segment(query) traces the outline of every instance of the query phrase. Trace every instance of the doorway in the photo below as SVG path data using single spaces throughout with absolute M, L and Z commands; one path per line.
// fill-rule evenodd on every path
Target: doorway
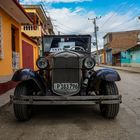
M 22 56 L 23 68 L 29 68 L 33 70 L 34 69 L 34 65 L 33 50 L 33 46 L 27 42 L 23 40 L 22 41 Z
M 20 64 L 19 59 L 19 31 L 17 27 L 16 29 L 16 27 L 12 25 L 11 30 L 11 43 L 12 57 L 12 67 L 14 71 L 18 69 L 19 69 L 19 64 L 20 66 L 19 62 Z

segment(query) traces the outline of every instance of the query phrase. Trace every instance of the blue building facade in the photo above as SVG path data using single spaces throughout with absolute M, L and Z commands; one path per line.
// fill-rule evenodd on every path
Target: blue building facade
M 108 65 L 112 65 L 112 49 L 107 49 L 106 52 L 106 64 Z
M 130 51 L 129 50 L 127 51 L 122 51 L 121 54 L 121 65 L 125 66 L 129 66 L 130 64 L 131 56 L 130 55 Z
M 106 64 L 108 65 L 123 66 L 139 67 L 140 67 L 140 45 L 136 45 L 136 46 L 132 48 L 125 51 L 120 51 L 120 52 L 116 54 L 112 54 L 113 50 L 112 52 L 112 49 L 107 49 L 106 52 Z
M 138 45 L 126 51 L 121 52 L 121 65 L 124 66 L 125 66 L 140 67 L 140 45 Z

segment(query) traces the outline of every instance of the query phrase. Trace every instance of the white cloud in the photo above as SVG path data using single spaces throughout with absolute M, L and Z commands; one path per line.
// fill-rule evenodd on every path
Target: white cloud
M 84 13 L 84 9 L 80 8 L 76 8 L 74 11 L 70 9 L 64 8 L 60 9 L 52 9 L 48 10 L 52 19 L 54 19 L 57 21 L 53 21 L 58 29 L 60 31 L 65 33 L 66 34 L 72 34 L 77 33 L 75 34 L 84 33 L 88 33 L 90 30 L 92 26 L 93 28 L 92 22 L 91 24 L 88 20 L 88 17 L 95 16 L 95 13 L 93 12 L 89 12 L 85 14 Z
M 96 13 L 95 15 L 94 11 L 88 11 L 88 12 L 84 9 L 79 7 L 74 10 L 66 8 L 58 9 L 53 9 L 53 8 L 48 10 L 52 19 L 56 19 L 52 22 L 56 25 L 57 30 L 63 33 L 68 34 L 89 34 L 93 35 L 94 30 L 94 26 L 92 22 L 87 19 L 90 18 L 96 17 Z M 98 34 L 99 46 L 101 49 L 103 46 L 103 41 L 102 37 L 107 33 L 109 32 L 124 31 L 131 30 L 140 29 L 140 19 L 139 22 L 136 18 L 137 16 L 131 13 L 135 12 L 133 10 L 132 12 L 128 12 L 125 14 L 120 14 L 113 12 L 111 12 L 102 17 L 101 19 L 97 20 L 97 24 L 99 28 Z
M 56 9 L 51 6 L 51 3 L 62 2 L 74 2 L 93 1 L 91 0 L 43 0 L 41 1 L 43 1 L 52 19 L 56 19 L 52 22 L 56 25 L 57 31 L 55 29 L 55 32 L 60 31 L 61 33 L 68 34 L 89 34 L 93 35 L 94 30 L 94 26 L 92 22 L 93 21 L 89 21 L 88 18 L 93 18 L 97 16 L 94 11 L 86 11 L 88 10 L 80 7 L 75 8 L 74 10 L 72 9 L 65 8 L 65 7 L 60 9 Z M 107 33 L 109 32 L 124 31 L 131 30 L 140 29 L 140 20 L 136 19 L 140 12 L 140 9 L 138 8 L 133 8 L 132 6 L 128 6 L 130 7 L 129 11 L 126 13 L 121 14 L 113 11 L 108 13 L 100 18 L 102 19 L 97 20 L 97 24 L 99 28 L 98 34 L 99 46 L 101 49 L 103 46 L 103 41 L 102 37 Z M 27 2 L 31 2 L 37 3 L 35 2 L 40 2 L 41 0 L 24 0 L 22 1 Z

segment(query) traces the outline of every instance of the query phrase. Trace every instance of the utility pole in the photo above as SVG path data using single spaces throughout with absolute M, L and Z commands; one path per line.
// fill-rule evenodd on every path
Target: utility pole
M 96 20 L 102 18 L 100 17 L 102 16 L 91 19 L 88 18 L 88 20 L 92 20 L 94 25 L 94 32 L 95 40 L 96 50 L 97 56 L 98 64 L 99 66 L 99 57 L 100 53 L 99 55 L 98 44 L 98 39 L 97 32 L 99 29 L 99 28 L 96 23 Z

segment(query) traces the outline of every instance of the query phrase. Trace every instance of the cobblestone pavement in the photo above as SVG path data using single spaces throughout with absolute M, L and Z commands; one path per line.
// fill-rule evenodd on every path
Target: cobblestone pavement
M 30 121 L 23 123 L 18 122 L 15 118 L 12 111 L 12 105 L 8 105 L 0 109 L 0 140 L 59 140 L 133 140 L 139 140 L 140 138 L 140 79 L 140 74 L 135 73 L 131 73 L 120 71 L 119 72 L 122 78 L 122 81 L 117 83 L 120 92 L 123 96 L 123 102 L 120 107 L 120 112 L 115 120 L 108 120 L 103 118 L 100 113 L 98 106 L 56 106 L 46 107 L 48 106 L 40 107 L 35 107 L 33 117 Z

